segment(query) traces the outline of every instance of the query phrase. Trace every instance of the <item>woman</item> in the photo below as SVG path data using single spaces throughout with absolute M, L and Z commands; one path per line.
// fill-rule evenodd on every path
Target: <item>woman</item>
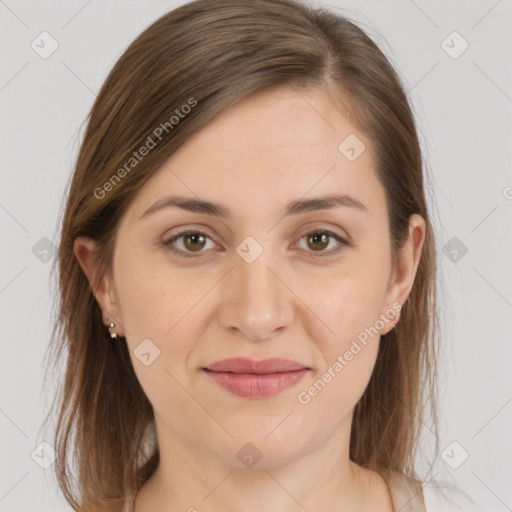
M 437 335 L 435 241 L 423 185 L 422 159 L 414 120 L 403 86 L 387 59 L 363 31 L 344 17 L 288 0 L 218 1 L 197 0 L 170 11 L 145 30 L 120 57 L 104 84 L 91 111 L 66 201 L 58 259 L 60 302 L 51 358 L 67 362 L 55 436 L 58 484 L 75 511 L 256 510 L 434 511 L 431 504 L 441 496 L 423 485 L 413 466 L 422 423 L 429 424 L 436 441 L 436 343 Z

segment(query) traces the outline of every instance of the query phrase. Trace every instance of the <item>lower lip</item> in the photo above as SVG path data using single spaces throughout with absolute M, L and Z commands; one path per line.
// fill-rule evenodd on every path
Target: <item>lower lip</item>
M 221 386 L 237 396 L 253 398 L 259 398 L 276 395 L 282 391 L 295 385 L 304 375 L 309 370 L 305 368 L 300 370 L 279 373 L 265 374 L 250 374 L 223 372 L 218 372 L 206 370 L 204 371 Z

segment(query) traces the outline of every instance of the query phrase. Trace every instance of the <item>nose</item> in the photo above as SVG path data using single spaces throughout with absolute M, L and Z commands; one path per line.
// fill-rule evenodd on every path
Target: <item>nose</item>
M 222 300 L 219 306 L 218 318 L 222 327 L 231 331 L 252 341 L 263 340 L 274 337 L 293 322 L 294 315 L 293 298 L 294 297 L 281 266 L 277 262 L 277 258 L 270 258 L 266 250 L 255 260 L 249 263 L 236 253 L 233 259 L 234 267 L 222 282 Z

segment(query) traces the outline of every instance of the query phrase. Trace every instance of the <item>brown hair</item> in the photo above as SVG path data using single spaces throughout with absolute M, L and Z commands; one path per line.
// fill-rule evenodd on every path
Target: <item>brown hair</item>
M 350 441 L 350 458 L 359 465 L 378 471 L 385 479 L 392 470 L 417 479 L 415 461 L 420 431 L 425 420 L 425 398 L 429 400 L 430 430 L 437 432 L 436 354 L 438 326 L 434 233 L 425 201 L 423 164 L 414 118 L 403 85 L 389 61 L 363 30 L 345 17 L 325 9 L 316 9 L 293 0 L 197 0 L 170 11 L 144 30 L 124 52 L 106 79 L 92 107 L 71 180 L 63 219 L 58 257 L 58 311 L 48 355 L 52 368 L 65 363 L 65 379 L 55 399 L 58 411 L 54 442 L 58 456 L 55 466 L 59 487 L 75 511 L 121 511 L 157 467 L 159 459 L 152 408 L 134 373 L 126 343 L 112 344 L 90 285 L 73 252 L 73 241 L 82 234 L 98 241 L 99 277 L 112 271 L 112 257 L 118 223 L 134 195 L 185 141 L 236 103 L 260 91 L 285 84 L 299 91 L 321 86 L 338 106 L 370 140 L 377 173 L 386 193 L 393 261 L 408 235 L 409 216 L 418 212 L 426 221 L 426 236 L 415 281 L 396 328 L 383 337 L 372 378 L 355 408 Z M 134 163 L 129 158 L 163 125 L 166 133 L 146 156 Z M 185 115 L 176 114 L 186 104 L 195 106 Z

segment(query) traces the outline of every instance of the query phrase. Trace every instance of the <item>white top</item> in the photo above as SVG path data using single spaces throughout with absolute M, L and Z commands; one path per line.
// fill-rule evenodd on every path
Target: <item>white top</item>
M 472 502 L 470 498 L 463 493 L 449 488 L 443 488 L 428 486 L 423 487 L 423 493 L 425 505 L 425 512 L 485 512 L 478 505 Z

